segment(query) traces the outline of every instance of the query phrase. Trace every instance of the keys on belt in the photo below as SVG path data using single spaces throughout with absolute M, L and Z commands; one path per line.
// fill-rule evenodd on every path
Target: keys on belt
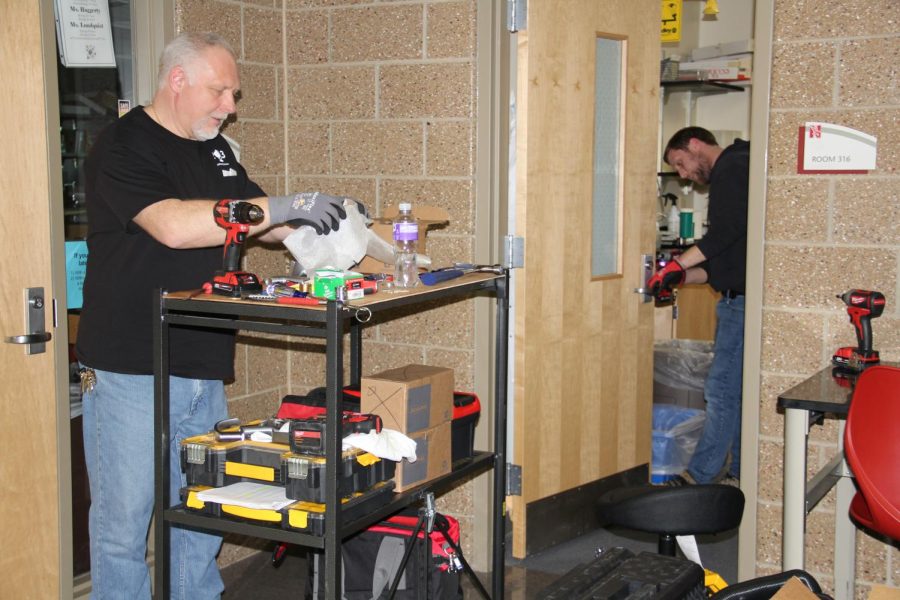
M 83 367 L 78 370 L 78 374 L 81 382 L 81 389 L 82 395 L 90 391 L 92 391 L 96 383 L 96 375 L 94 369 Z

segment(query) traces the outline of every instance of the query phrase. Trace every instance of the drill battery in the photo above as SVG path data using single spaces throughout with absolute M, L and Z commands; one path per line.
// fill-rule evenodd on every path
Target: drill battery
M 324 456 L 325 452 L 326 432 L 326 419 L 324 414 L 320 414 L 302 419 L 291 419 L 288 436 L 291 452 L 304 455 Z M 382 428 L 382 420 L 378 415 L 344 411 L 342 421 L 342 438 L 353 433 L 367 433 L 371 431 L 380 432 Z

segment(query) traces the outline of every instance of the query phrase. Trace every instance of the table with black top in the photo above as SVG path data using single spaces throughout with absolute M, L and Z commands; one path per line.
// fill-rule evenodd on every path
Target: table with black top
M 427 494 L 444 492 L 477 473 L 493 469 L 492 525 L 493 529 L 492 598 L 502 599 L 505 551 L 506 377 L 508 318 L 508 274 L 473 273 L 432 286 L 378 293 L 345 302 L 331 300 L 319 306 L 300 306 L 227 298 L 194 292 L 160 292 L 154 323 L 155 425 L 156 486 L 155 577 L 158 598 L 168 598 L 167 551 L 170 525 L 174 524 L 211 531 L 228 532 L 296 544 L 323 551 L 328 598 L 342 598 L 340 548 L 342 539 L 408 506 L 422 501 Z M 325 532 L 321 536 L 283 529 L 278 525 L 202 514 L 168 502 L 169 460 L 169 328 L 186 326 L 249 331 L 325 339 L 326 426 L 325 433 Z M 338 432 L 339 402 L 344 384 L 344 335 L 349 333 L 349 377 L 351 384 L 359 384 L 362 371 L 362 330 L 365 325 L 378 323 L 385 312 L 400 308 L 431 308 L 437 303 L 479 295 L 493 296 L 496 305 L 493 386 L 493 448 L 453 463 L 452 472 L 408 490 L 393 494 L 389 501 L 361 517 L 343 518 L 337 484 L 341 450 Z
M 849 411 L 856 376 L 837 377 L 833 367 L 828 366 L 778 396 L 778 406 L 785 411 L 784 435 L 783 522 L 782 569 L 804 569 L 806 516 L 832 488 L 836 488 L 835 515 L 834 572 L 834 600 L 849 600 L 854 598 L 856 528 L 849 518 L 849 507 L 855 491 L 852 475 L 844 459 L 843 440 L 846 417 Z M 807 461 L 808 435 L 812 426 L 823 423 L 826 418 L 839 419 L 838 452 L 811 479 L 807 480 Z

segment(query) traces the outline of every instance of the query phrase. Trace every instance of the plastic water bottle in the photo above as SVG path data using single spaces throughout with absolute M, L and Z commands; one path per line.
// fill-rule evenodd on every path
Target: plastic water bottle
M 675 239 L 679 238 L 680 218 L 680 209 L 674 204 L 669 208 L 668 219 L 668 232 L 671 237 Z
M 394 288 L 413 288 L 419 283 L 418 270 L 416 264 L 416 254 L 418 238 L 418 225 L 412 214 L 412 206 L 410 202 L 399 203 L 399 213 L 393 224 L 394 251 L 395 255 Z

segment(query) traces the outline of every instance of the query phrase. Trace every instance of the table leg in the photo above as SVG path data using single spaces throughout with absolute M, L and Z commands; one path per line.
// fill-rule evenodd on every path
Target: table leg
M 806 461 L 809 414 L 807 410 L 785 408 L 784 436 L 785 446 L 783 484 L 783 531 L 782 570 L 803 569 L 805 564 L 804 551 L 804 542 L 806 511 L 805 489 L 806 485 Z
M 834 600 L 852 600 L 855 596 L 854 592 L 855 586 L 856 528 L 849 517 L 849 507 L 855 491 L 851 472 L 845 460 L 841 465 L 842 471 L 842 476 L 836 484 L 834 574 Z M 845 421 L 840 421 L 839 452 L 843 454 L 843 442 Z

